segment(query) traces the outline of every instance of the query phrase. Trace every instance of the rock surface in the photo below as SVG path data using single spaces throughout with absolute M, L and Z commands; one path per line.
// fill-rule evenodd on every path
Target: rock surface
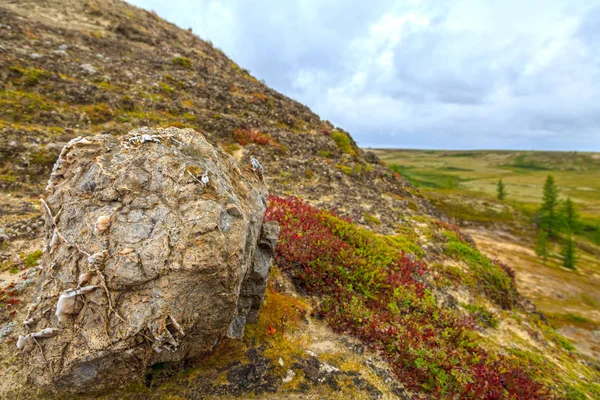
M 55 383 L 63 389 L 88 391 L 118 385 L 143 373 L 147 366 L 160 362 L 179 361 L 209 352 L 225 337 L 242 338 L 245 324 L 255 319 L 263 298 L 273 250 L 279 231 L 278 225 L 262 224 L 267 201 L 267 189 L 261 177 L 249 166 L 241 166 L 229 155 L 209 144 L 202 135 L 190 129 L 152 129 L 142 128 L 119 139 L 109 135 L 73 139 L 64 147 L 48 182 L 45 217 L 47 232 L 47 244 L 40 264 L 44 270 L 25 323 L 30 334 L 21 336 L 17 343 L 32 369 L 30 377 L 37 384 Z

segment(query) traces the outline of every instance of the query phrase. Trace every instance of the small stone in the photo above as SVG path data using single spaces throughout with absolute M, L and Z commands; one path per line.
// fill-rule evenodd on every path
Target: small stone
M 95 68 L 90 64 L 83 64 L 80 66 L 82 70 L 88 74 L 94 74 L 97 72 Z
M 338 372 L 341 371 L 337 368 L 329 364 L 325 363 L 324 363 L 319 366 L 320 372 L 331 374 L 332 373 Z
M 226 210 L 228 214 L 234 217 L 242 217 L 242 215 L 243 215 L 239 209 L 236 205 L 229 205 Z
M 284 362 L 282 358 L 280 357 L 278 360 L 279 365 L 283 367 L 284 366 Z
M 283 383 L 287 383 L 292 381 L 296 375 L 294 371 L 290 369 L 287 372 L 286 376 L 287 377 L 283 378 Z

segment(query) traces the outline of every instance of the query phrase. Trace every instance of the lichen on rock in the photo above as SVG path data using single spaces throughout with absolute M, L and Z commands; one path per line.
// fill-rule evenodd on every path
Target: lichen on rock
M 64 147 L 47 186 L 48 196 L 44 201 L 48 245 L 40 263 L 44 268 L 25 328 L 31 332 L 53 332 L 34 342 L 35 333 L 20 342 L 29 351 L 21 353 L 31 367 L 30 379 L 37 384 L 54 384 L 62 390 L 87 391 L 119 385 L 143 373 L 153 363 L 179 361 L 210 352 L 225 337 L 242 338 L 246 322 L 255 320 L 264 295 L 273 250 L 280 228 L 274 223 L 262 224 L 267 203 L 267 189 L 261 176 L 249 166 L 240 166 L 231 156 L 208 143 L 202 135 L 190 129 L 154 129 L 141 128 L 121 138 L 108 135 L 74 139 Z M 204 171 L 198 178 L 189 171 Z

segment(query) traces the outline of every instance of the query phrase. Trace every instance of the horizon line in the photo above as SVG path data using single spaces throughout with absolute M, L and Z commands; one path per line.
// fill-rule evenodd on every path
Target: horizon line
M 419 151 L 454 151 L 471 152 L 494 151 L 510 151 L 514 152 L 518 151 L 529 152 L 545 152 L 568 153 L 600 153 L 600 150 L 561 150 L 539 149 L 494 149 L 490 148 L 470 149 L 461 149 L 439 148 L 425 148 L 403 147 L 371 147 L 373 146 L 364 147 L 359 145 L 358 147 L 364 150 L 396 150 Z

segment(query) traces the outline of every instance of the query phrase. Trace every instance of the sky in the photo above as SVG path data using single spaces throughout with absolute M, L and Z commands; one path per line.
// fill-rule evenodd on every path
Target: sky
M 308 106 L 321 117 L 348 131 L 362 147 L 422 148 L 427 149 L 507 149 L 600 151 L 600 0 L 394 0 L 168 0 L 128 0 L 133 4 L 149 10 L 213 43 L 241 66 L 276 90 Z

